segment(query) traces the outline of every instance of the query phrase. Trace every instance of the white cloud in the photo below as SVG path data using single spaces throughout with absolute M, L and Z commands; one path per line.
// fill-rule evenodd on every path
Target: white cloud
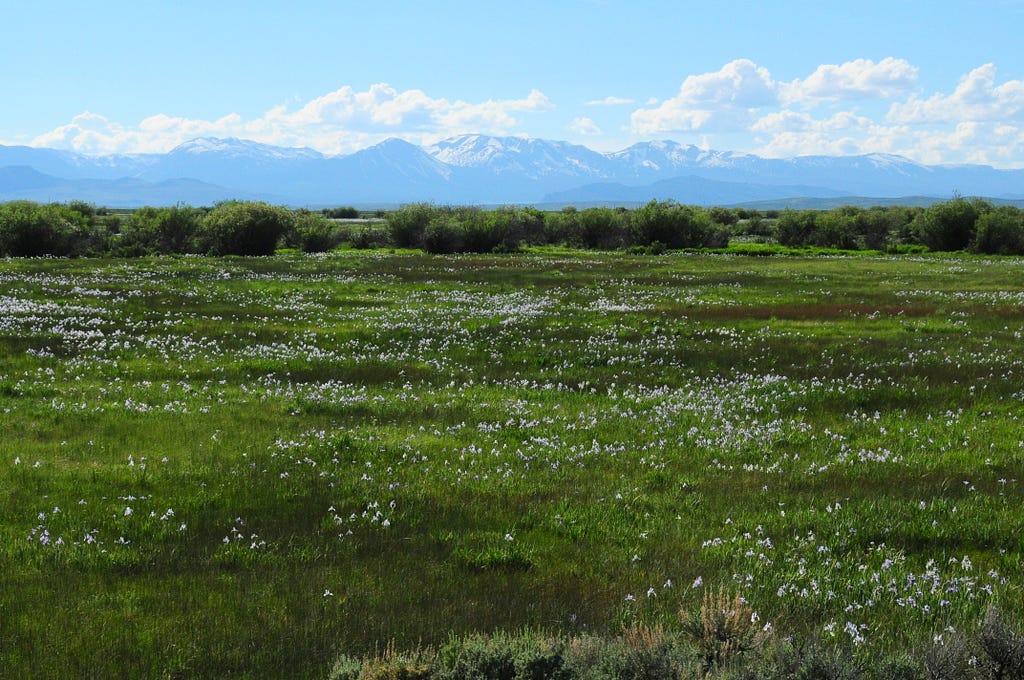
M 1013 79 L 997 86 L 995 78 L 997 68 L 991 62 L 975 69 L 962 78 L 952 95 L 936 94 L 926 99 L 912 97 L 904 103 L 896 102 L 890 107 L 887 120 L 896 123 L 924 123 L 970 121 L 1000 121 L 1024 119 L 1024 81 Z
M 513 112 L 524 112 L 533 113 L 542 112 L 552 109 L 553 105 L 545 95 L 537 90 L 532 90 L 527 99 L 513 100 L 486 101 L 480 104 L 469 104 L 459 101 L 455 102 L 448 111 L 443 111 L 436 118 L 434 129 L 454 134 L 469 132 L 491 132 L 506 133 L 517 125 L 519 121 L 509 114 Z
M 838 65 L 832 64 L 821 65 L 806 79 L 792 81 L 781 88 L 783 100 L 789 102 L 803 102 L 810 103 L 826 100 L 885 99 L 900 96 L 910 91 L 916 83 L 918 69 L 905 60 L 888 57 L 877 63 L 868 59 L 858 59 Z
M 357 92 L 347 86 L 314 100 L 291 114 L 281 107 L 268 112 L 266 118 L 278 124 L 286 124 L 293 127 L 312 125 L 340 125 L 365 131 L 428 130 L 474 126 L 474 131 L 493 130 L 507 130 L 519 122 L 511 114 L 515 112 L 538 112 L 553 108 L 549 99 L 541 92 L 534 90 L 523 100 L 490 100 L 477 104 L 460 101 L 451 102 L 444 98 L 436 99 L 417 89 L 400 92 L 385 83 L 373 85 L 367 92 Z
M 783 132 L 773 136 L 768 143 L 756 149 L 754 153 L 765 157 L 780 158 L 786 158 L 809 155 L 852 155 L 863 153 L 864 149 L 861 140 L 848 136 L 839 137 L 817 132 Z
M 124 129 L 102 116 L 87 111 L 74 117 L 71 122 L 39 136 L 32 140 L 31 145 L 55 148 L 70 148 L 96 154 L 117 152 L 115 140 L 128 134 Z
M 750 128 L 756 133 L 768 135 L 754 152 L 762 156 L 780 158 L 808 155 L 849 155 L 873 152 L 890 151 L 871 141 L 881 129 L 870 119 L 850 111 L 840 111 L 827 118 L 818 119 L 805 112 L 795 112 L 790 109 L 765 115 Z
M 246 121 L 236 114 L 230 114 L 214 121 L 176 117 L 160 114 L 145 118 L 134 129 L 89 112 L 78 115 L 70 123 L 33 139 L 32 145 L 69 149 L 93 154 L 156 152 L 166 151 L 181 143 L 200 136 L 241 137 L 261 142 L 286 146 L 308 146 L 330 153 L 342 153 L 362 148 L 390 136 L 398 136 L 422 143 L 461 133 L 473 132 L 510 135 L 521 123 L 519 114 L 540 113 L 554 108 L 552 102 L 541 91 L 533 90 L 523 99 L 490 100 L 476 103 L 432 98 L 419 89 L 401 91 L 381 82 L 361 92 L 347 86 L 317 98 L 292 112 L 285 106 L 274 107 L 258 118 Z
M 600 100 L 593 100 L 586 102 L 586 105 L 591 106 L 611 106 L 626 105 L 634 103 L 634 100 L 626 98 L 612 96 L 608 96 Z
M 803 113 L 784 112 L 767 116 L 758 121 L 757 130 L 761 135 L 760 146 L 751 150 L 758 155 L 781 158 L 813 154 L 844 155 L 875 153 L 897 154 L 925 164 L 945 164 L 966 163 L 990 165 L 1005 168 L 1019 168 L 1024 166 L 1024 127 L 1009 124 L 965 121 L 952 126 L 915 126 L 903 124 L 882 124 L 844 111 L 827 119 L 817 120 Z
M 896 151 L 925 163 L 933 164 L 966 163 L 991 165 L 999 167 L 1022 167 L 1024 155 L 1024 128 L 1002 123 L 967 121 L 956 124 L 953 128 L 932 129 L 920 129 L 908 126 L 893 126 L 903 134 L 895 139 L 904 147 Z
M 203 136 L 229 137 L 240 136 L 256 139 L 258 135 L 258 126 L 244 123 L 237 114 L 231 114 L 215 121 L 209 121 L 174 117 L 160 114 L 143 119 L 134 130 L 90 111 L 74 117 L 70 123 L 59 127 L 32 140 L 30 145 L 53 148 L 68 149 L 88 154 L 141 153 L 164 152 L 188 140 Z
M 602 131 L 598 125 L 591 119 L 586 117 L 578 117 L 573 120 L 569 127 L 569 130 L 580 135 L 589 136 L 594 136 L 601 135 Z
M 1024 80 L 998 81 L 992 63 L 978 68 L 965 75 L 951 94 L 939 93 L 924 100 L 915 94 L 919 69 L 904 59 L 888 57 L 876 62 L 866 58 L 819 66 L 805 78 L 787 82 L 775 81 L 768 70 L 748 60 L 732 61 L 717 72 L 688 76 L 675 96 L 633 111 L 630 129 L 637 136 L 676 132 L 708 134 L 732 141 L 730 148 L 773 157 L 788 157 L 813 154 L 843 155 L 892 152 L 926 164 L 977 163 L 1006 167 L 1024 167 Z M 868 114 L 853 107 L 835 111 L 836 102 L 877 102 L 888 103 L 888 116 Z M 817 108 L 823 102 L 832 104 L 823 115 Z M 877 111 L 877 103 L 866 110 Z
M 685 79 L 678 94 L 654 108 L 635 110 L 631 118 L 631 128 L 635 134 L 644 134 L 678 131 L 693 131 L 712 128 L 737 129 L 747 127 L 756 117 L 757 108 L 778 104 L 778 87 L 768 70 L 745 58 L 728 63 L 716 72 L 690 76 Z
M 751 130 L 757 132 L 780 133 L 788 132 L 792 133 L 805 132 L 813 128 L 815 121 L 810 114 L 788 110 L 784 110 L 768 114 L 758 120 L 751 126 Z
M 861 59 L 816 67 L 806 78 L 786 82 L 774 80 L 768 70 L 745 58 L 730 62 L 717 71 L 687 76 L 673 97 L 639 104 L 619 131 L 634 136 L 615 140 L 627 143 L 653 135 L 680 133 L 684 142 L 699 137 L 713 147 L 779 157 L 811 154 L 896 153 L 924 163 L 983 163 L 1003 167 L 1024 167 L 1024 80 L 998 80 L 995 65 L 987 64 L 972 70 L 947 89 L 927 97 L 914 93 L 919 70 L 905 60 L 890 57 L 877 62 Z M 237 137 L 283 146 L 308 146 L 327 153 L 349 153 L 393 136 L 424 145 L 461 133 L 523 135 L 553 104 L 545 94 L 534 89 L 521 98 L 468 101 L 433 97 L 419 89 L 400 90 L 381 82 L 362 91 L 346 86 L 300 105 L 279 105 L 252 119 L 230 114 L 211 121 L 159 113 L 129 125 L 86 110 L 68 123 L 30 140 L 32 145 L 71 149 L 91 154 L 163 152 L 198 136 Z M 600 144 L 606 134 L 583 108 L 566 116 L 570 133 Z M 611 96 L 585 103 L 589 106 L 616 107 L 631 101 Z
M 687 77 L 680 89 L 680 94 L 676 97 L 680 102 L 698 106 L 710 105 L 754 107 L 776 103 L 776 86 L 768 70 L 747 59 L 740 59 L 729 63 L 717 72 Z
M 825 119 L 817 119 L 805 112 L 795 112 L 789 109 L 768 114 L 758 120 L 750 127 L 753 132 L 780 133 L 800 133 L 807 132 L 828 133 L 859 129 L 868 129 L 873 123 L 868 117 L 860 116 L 851 111 L 841 111 Z

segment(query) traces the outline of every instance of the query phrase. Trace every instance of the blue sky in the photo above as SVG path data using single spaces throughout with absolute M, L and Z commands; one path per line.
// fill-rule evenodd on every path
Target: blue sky
M 92 154 L 164 151 L 197 136 L 240 137 L 283 146 L 308 146 L 327 153 L 348 153 L 394 136 L 423 144 L 466 132 L 568 140 L 606 151 L 653 138 L 777 157 L 811 154 L 898 153 L 926 163 L 984 163 L 1002 167 L 1024 167 L 1024 50 L 1020 50 L 1024 0 L 840 3 L 791 1 L 784 3 L 587 0 L 303 2 L 106 0 L 102 3 L 38 0 L 5 7 L 0 52 L 2 92 L 0 143 L 72 149 Z

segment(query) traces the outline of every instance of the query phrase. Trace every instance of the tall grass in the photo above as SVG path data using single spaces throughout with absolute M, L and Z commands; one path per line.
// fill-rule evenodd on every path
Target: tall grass
M 886 657 L 967 631 L 994 605 L 1011 620 L 1021 616 L 1022 403 L 1024 270 L 1019 260 L 964 257 L 891 258 L 585 255 L 543 250 L 517 256 L 434 257 L 345 251 L 317 256 L 111 260 L 3 260 L 0 269 L 0 667 L 12 676 L 323 677 L 342 653 L 361 662 L 393 640 L 395 653 L 528 628 L 575 641 L 636 630 L 679 630 L 679 608 L 698 613 L 706 589 L 740 594 L 760 623 L 830 647 Z

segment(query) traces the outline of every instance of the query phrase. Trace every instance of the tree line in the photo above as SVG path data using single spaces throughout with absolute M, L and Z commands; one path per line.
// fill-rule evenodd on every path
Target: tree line
M 329 250 L 339 245 L 347 234 L 332 218 L 337 215 L 348 217 L 359 216 L 355 208 L 336 208 L 317 213 L 307 210 L 293 210 L 260 202 L 229 201 L 203 208 L 181 205 L 170 207 L 146 207 L 121 215 L 78 201 L 65 204 L 42 204 L 29 201 L 15 201 L 0 205 L 0 256 L 109 256 L 130 257 L 165 254 L 246 255 L 270 255 L 283 246 L 312 252 Z
M 163 254 L 268 255 L 283 247 L 318 253 L 344 245 L 359 248 L 418 248 L 430 253 L 471 253 L 513 252 L 525 246 L 558 245 L 583 249 L 659 252 L 669 249 L 725 248 L 737 241 L 776 243 L 782 246 L 897 252 L 910 250 L 965 251 L 992 254 L 1024 255 L 1024 210 L 956 196 L 928 207 L 841 207 L 830 210 L 790 209 L 779 211 L 683 205 L 670 201 L 654 201 L 635 209 L 600 207 L 545 212 L 536 208 L 508 206 L 495 209 L 416 203 L 377 216 L 383 220 L 375 225 L 354 225 L 336 220 L 360 215 L 354 208 L 333 208 L 315 212 L 303 209 L 294 210 L 259 202 L 227 201 L 211 207 L 146 207 L 121 215 L 80 201 L 48 205 L 24 200 L 0 204 L 0 256 L 142 256 Z
M 829 210 L 795 209 L 759 211 L 755 209 L 687 206 L 670 201 L 652 201 L 637 209 L 597 207 L 580 210 L 570 207 L 558 212 L 542 212 L 534 208 L 505 207 L 494 210 L 413 203 L 387 215 L 388 234 L 393 245 L 437 253 L 509 251 L 525 245 L 557 245 L 600 250 L 629 249 L 657 252 L 666 249 L 726 248 L 733 240 L 774 242 L 786 247 L 897 252 L 903 250 L 966 251 L 990 254 L 1024 255 L 1024 210 L 1013 206 L 996 206 L 986 200 L 957 197 L 925 207 L 888 206 L 868 208 L 845 206 Z

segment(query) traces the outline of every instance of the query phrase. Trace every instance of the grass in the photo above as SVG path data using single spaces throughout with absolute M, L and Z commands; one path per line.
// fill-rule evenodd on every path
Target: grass
M 706 589 L 741 594 L 762 623 L 876 659 L 891 656 L 978 623 L 992 605 L 1012 618 L 1021 616 L 1021 519 L 1024 269 L 1020 260 L 953 257 L 666 255 L 586 254 L 541 250 L 515 256 L 438 257 L 368 251 L 267 258 L 1 261 L 0 283 L 0 668 L 12 676 L 324 677 L 342 655 L 371 658 L 381 646 L 441 646 L 453 636 L 537 629 L 564 636 L 617 635 L 627 626 L 679 627 L 679 609 L 700 610 Z

